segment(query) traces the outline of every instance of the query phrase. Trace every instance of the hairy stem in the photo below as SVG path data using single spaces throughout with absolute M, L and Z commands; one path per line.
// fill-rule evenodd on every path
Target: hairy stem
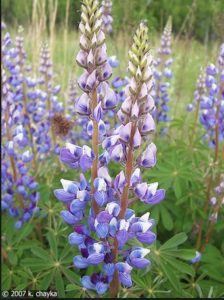
M 123 219 L 127 208 L 128 206 L 128 200 L 130 184 L 133 166 L 133 143 L 134 135 L 136 128 L 136 124 L 132 122 L 132 126 L 129 145 L 128 149 L 126 166 L 125 170 L 126 184 L 123 190 L 123 192 L 121 196 L 121 208 L 119 216 L 120 219 Z M 117 297 L 117 295 L 119 291 L 119 283 L 118 272 L 116 271 L 115 270 L 112 282 L 110 284 L 110 289 L 112 297 Z M 115 255 L 114 260 L 116 263 L 117 258 L 118 248 L 118 243 L 116 237 L 114 240 L 114 248 L 113 252 Z
M 112 298 L 117 298 L 117 297 L 119 290 L 119 279 L 118 272 L 119 271 L 115 270 L 112 281 L 111 280 L 110 287 L 110 294 Z M 115 263 L 117 261 L 118 251 L 118 242 L 116 238 L 114 240 L 113 247 L 114 245 L 113 251 L 114 259 Z
M 91 170 L 91 177 L 92 188 L 91 190 L 93 195 L 95 191 L 93 183 L 94 183 L 95 178 L 97 178 L 98 163 L 99 151 L 99 145 L 98 147 L 99 142 L 99 138 L 98 125 L 97 121 L 93 118 L 93 128 L 92 143 L 92 147 L 95 157 L 93 161 L 92 167 Z M 92 94 L 92 114 L 97 105 L 97 94 L 96 89 L 95 89 Z M 96 215 L 99 211 L 98 205 L 97 204 L 94 198 L 93 197 L 92 206 L 93 210 L 95 214 Z

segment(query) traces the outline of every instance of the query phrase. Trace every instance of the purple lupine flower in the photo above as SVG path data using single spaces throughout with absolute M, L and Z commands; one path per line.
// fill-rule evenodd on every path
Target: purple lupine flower
M 198 251 L 196 251 L 195 256 L 194 258 L 190 260 L 191 265 L 192 264 L 195 264 L 199 262 L 201 259 L 201 253 Z
M 110 0 L 103 0 L 102 3 L 102 13 L 103 29 L 105 33 L 111 34 L 113 30 L 112 31 L 112 27 L 113 19 L 111 14 L 112 8 L 112 1 Z
M 148 30 L 145 23 L 141 23 L 135 34 L 134 43 L 129 53 L 130 60 L 129 69 L 131 76 L 130 84 L 126 88 L 124 101 L 118 113 L 120 124 L 106 137 L 107 128 L 103 126 L 105 113 L 114 109 L 117 103 L 115 94 L 107 82 L 111 72 L 105 53 L 104 35 L 101 29 L 101 16 L 97 0 L 83 0 L 81 22 L 79 27 L 81 32 L 80 43 L 81 49 L 77 56 L 77 63 L 85 69 L 78 82 L 84 93 L 76 100 L 76 110 L 79 115 L 88 118 L 87 133 L 94 138 L 94 127 L 98 127 L 98 143 L 102 142 L 103 151 L 97 163 L 96 174 L 92 173 L 91 184 L 81 174 L 80 182 L 65 180 L 61 180 L 63 188 L 55 190 L 55 196 L 65 204 L 65 209 L 60 213 L 64 221 L 73 227 L 73 232 L 69 234 L 68 240 L 71 245 L 78 247 L 80 253 L 73 258 L 73 263 L 76 268 L 85 269 L 92 265 L 96 269 L 103 265 L 91 275 L 81 277 L 81 282 L 84 288 L 95 290 L 99 294 L 104 294 L 108 289 L 110 284 L 113 289 L 113 281 L 118 279 L 120 284 L 128 288 L 132 286 L 131 272 L 133 268 L 141 269 L 150 266 L 150 262 L 147 257 L 149 249 L 141 247 L 130 247 L 129 240 L 136 239 L 142 243 L 149 245 L 156 241 L 156 236 L 152 229 L 156 221 L 149 218 L 149 212 L 139 217 L 128 206 L 128 198 L 130 193 L 136 195 L 137 199 L 148 204 L 156 204 L 163 200 L 166 191 L 158 188 L 158 183 L 148 184 L 142 181 L 141 168 L 153 168 L 156 163 L 156 146 L 151 142 L 138 158 L 135 151 L 139 148 L 148 135 L 155 130 L 155 124 L 150 112 L 154 107 L 154 102 L 150 94 L 152 86 L 152 58 L 149 53 L 148 36 Z M 60 152 L 61 160 L 73 168 L 79 168 L 84 172 L 91 168 L 93 171 L 93 164 L 97 155 L 95 144 L 92 149 L 86 145 L 81 147 L 68 143 Z M 126 166 L 125 170 L 120 171 L 113 179 L 110 175 L 108 164 L 110 158 Z M 88 15 L 85 11 L 88 6 Z M 139 60 L 136 63 L 136 54 Z M 89 210 L 89 202 L 92 202 Z M 93 204 L 97 206 L 96 210 Z
M 194 107 L 198 103 L 199 116 L 199 120 L 206 132 L 202 139 L 207 141 L 210 147 L 214 148 L 219 141 L 224 141 L 224 101 L 223 84 L 224 80 L 223 76 L 224 64 L 224 44 L 221 44 L 217 65 L 211 64 L 207 66 L 205 74 L 200 75 L 195 93 L 195 98 Z
M 154 78 L 155 82 L 154 83 L 154 87 L 152 91 L 152 95 L 155 100 L 156 109 L 154 110 L 153 115 L 157 123 L 162 122 L 168 122 L 171 120 L 168 116 L 169 109 L 168 102 L 170 101 L 169 90 L 170 85 L 169 81 L 172 77 L 172 71 L 170 68 L 171 63 L 172 65 L 171 50 L 172 26 L 171 18 L 169 18 L 163 32 L 161 39 L 161 44 L 158 50 L 158 55 L 154 62 Z
M 209 221 L 213 223 L 217 223 L 218 218 L 219 216 L 219 212 L 220 208 L 224 205 L 224 175 L 222 174 L 221 176 L 219 185 L 214 188 L 214 191 L 216 195 L 216 197 L 213 196 L 210 200 L 211 210 L 210 216 L 209 217 Z
M 4 111 L 4 118 L 2 118 L 2 161 L 3 166 L 2 171 L 2 180 L 1 184 L 2 196 L 2 209 L 8 211 L 9 215 L 17 219 L 14 226 L 18 229 L 34 215 L 38 210 L 37 205 L 39 197 L 39 193 L 36 191 L 38 184 L 28 173 L 29 170 L 28 165 L 33 160 L 33 155 L 29 146 L 30 141 L 24 128 L 22 123 L 24 120 L 23 115 L 23 111 L 18 109 L 17 103 L 13 101 L 14 87 L 11 86 L 11 82 L 4 68 L 2 70 L 2 108 Z M 3 55 L 7 55 L 6 48 Z M 18 198 L 19 202 L 15 201 L 15 197 Z M 7 70 L 10 75 L 10 70 Z

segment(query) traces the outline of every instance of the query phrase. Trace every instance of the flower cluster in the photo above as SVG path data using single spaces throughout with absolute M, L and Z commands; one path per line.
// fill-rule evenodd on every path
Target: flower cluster
M 129 245 L 129 240 L 136 239 L 142 243 L 149 245 L 156 240 L 156 234 L 151 230 L 156 221 L 149 218 L 149 212 L 140 217 L 136 216 L 134 211 L 128 207 L 130 204 L 129 197 L 131 193 L 134 198 L 148 204 L 156 204 L 164 199 L 165 191 L 158 188 L 158 183 L 148 184 L 142 181 L 141 168 L 152 168 L 156 163 L 156 147 L 151 141 L 142 154 L 138 155 L 136 150 L 142 145 L 143 140 L 149 141 L 148 135 L 155 130 L 155 123 L 150 113 L 154 107 L 154 102 L 150 94 L 152 87 L 152 58 L 149 52 L 148 37 L 148 30 L 146 24 L 142 22 L 136 32 L 133 45 L 129 52 L 129 72 L 131 76 L 130 83 L 126 88 L 124 101 L 119 109 L 118 114 L 120 125 L 107 135 L 108 129 L 103 120 L 104 111 L 113 110 L 117 102 L 115 94 L 108 84 L 107 80 L 111 74 L 111 68 L 108 62 L 104 35 L 102 29 L 101 13 L 97 0 L 83 0 L 81 22 L 79 27 L 81 32 L 80 43 L 81 49 L 77 56 L 77 63 L 85 69 L 78 82 L 84 93 L 76 99 L 76 111 L 82 116 L 88 117 L 87 133 L 92 137 L 92 148 L 86 145 L 82 147 L 67 143 L 60 153 L 61 160 L 72 168 L 79 168 L 84 172 L 91 169 L 91 179 L 90 183 L 82 173 L 79 182 L 61 179 L 62 189 L 55 190 L 55 196 L 65 204 L 66 209 L 61 212 L 61 216 L 66 223 L 73 226 L 73 231 L 68 238 L 70 245 L 78 247 L 80 254 L 74 257 L 73 262 L 76 268 L 83 269 L 94 266 L 99 268 L 91 276 L 85 275 L 80 279 L 83 287 L 94 290 L 99 294 L 104 294 L 110 288 L 112 296 L 117 295 L 119 283 L 128 288 L 132 286 L 131 272 L 133 268 L 141 269 L 149 266 L 150 262 L 146 257 L 151 251 L 147 248 Z M 108 165 L 111 159 L 126 167 L 114 179 L 110 176 Z M 99 156 L 99 145 L 102 141 L 103 152 Z
M 103 28 L 104 32 L 109 34 L 112 33 L 112 27 L 113 19 L 111 15 L 112 7 L 112 1 L 110 0 L 103 0 L 102 3 L 102 14 Z
M 2 108 L 4 111 L 4 118 L 2 118 L 2 165 L 1 174 L 2 178 L 1 183 L 1 194 L 2 196 L 1 207 L 3 211 L 7 210 L 10 216 L 15 217 L 17 220 L 14 226 L 18 229 L 38 211 L 37 202 L 38 204 L 39 194 L 37 191 L 38 184 L 33 177 L 29 175 L 30 163 L 33 159 L 33 156 L 28 135 L 23 125 L 23 111 L 18 109 L 17 105 L 14 101 L 13 97 L 14 93 L 13 88 L 10 84 L 10 77 L 7 77 L 4 68 L 2 70 Z
M 168 103 L 170 100 L 169 92 L 170 84 L 169 80 L 172 78 L 172 72 L 170 68 L 171 64 L 172 64 L 173 60 L 171 56 L 171 48 L 172 28 L 171 17 L 168 20 L 161 38 L 161 45 L 158 51 L 158 55 L 154 62 L 154 75 L 155 83 L 154 87 L 152 91 L 152 95 L 155 100 L 156 109 L 153 114 L 154 117 L 157 123 L 162 122 L 168 122 L 171 120 L 168 116 L 169 108 Z M 161 130 L 164 131 L 164 129 Z
M 187 109 L 188 112 L 196 111 L 200 108 L 202 109 L 209 100 L 209 99 L 206 95 L 207 90 L 206 89 L 206 75 L 204 70 L 202 68 L 199 75 L 199 76 L 197 80 L 196 89 L 194 93 L 194 99 L 193 103 L 188 104 Z
M 45 49 L 41 56 L 40 77 L 33 76 L 31 67 L 28 63 L 28 60 L 24 45 L 23 29 L 20 27 L 14 42 L 8 33 L 3 33 L 2 42 L 2 108 L 4 112 L 1 122 L 2 127 L 1 131 L 2 135 L 2 162 L 4 167 L 2 169 L 2 209 L 9 212 L 10 215 L 17 218 L 16 227 L 20 228 L 24 222 L 28 221 L 38 209 L 37 205 L 39 197 L 38 188 L 38 184 L 33 175 L 38 173 L 38 160 L 45 158 L 48 153 L 52 150 L 52 141 L 49 132 L 50 127 L 59 128 L 57 124 L 53 126 L 51 116 L 48 116 L 48 111 L 49 105 L 53 105 L 50 112 L 53 116 L 57 112 L 63 112 L 63 107 L 57 100 L 56 96 L 61 88 L 53 86 L 49 78 L 52 78 L 51 62 L 49 58 L 48 50 Z M 65 131 L 67 123 L 62 120 L 63 130 Z M 60 126 L 59 136 L 62 133 Z
M 210 204 L 212 208 L 212 211 L 210 215 L 209 220 L 214 223 L 216 223 L 218 218 L 218 214 L 220 209 L 223 204 L 224 206 L 224 175 L 221 175 L 221 179 L 219 184 L 214 190 L 217 196 L 213 196 L 210 200 Z
M 206 69 L 205 73 L 201 73 L 198 80 L 197 89 L 195 93 L 195 99 L 194 103 L 188 106 L 188 110 L 192 110 L 196 106 L 196 114 L 199 110 L 199 118 L 200 122 L 206 131 L 203 139 L 207 141 L 210 147 L 215 147 L 219 141 L 224 141 L 224 44 L 221 44 L 220 51 L 218 59 L 217 66 L 213 64 L 209 64 Z

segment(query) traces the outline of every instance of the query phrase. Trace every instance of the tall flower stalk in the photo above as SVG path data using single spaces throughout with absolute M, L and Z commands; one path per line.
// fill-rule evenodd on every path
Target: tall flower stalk
M 150 245 L 155 241 L 156 235 L 151 231 L 155 221 L 149 218 L 149 212 L 140 217 L 136 216 L 134 211 L 128 207 L 131 203 L 129 198 L 130 193 L 146 204 L 156 204 L 164 199 L 165 191 L 158 188 L 158 183 L 148 184 L 142 181 L 140 168 L 152 168 L 156 163 L 156 146 L 151 142 L 139 156 L 136 150 L 140 148 L 143 140 L 150 142 L 147 137 L 155 128 L 155 123 L 150 113 L 154 107 L 154 102 L 149 93 L 152 87 L 152 58 L 149 52 L 148 31 L 146 24 L 142 22 L 136 32 L 133 45 L 129 53 L 129 71 L 132 77 L 125 93 L 125 99 L 118 113 L 120 125 L 108 136 L 103 119 L 103 112 L 114 109 L 117 99 L 114 93 L 109 87 L 107 80 L 111 74 L 106 54 L 106 47 L 104 43 L 104 35 L 101 29 L 102 24 L 100 11 L 97 0 L 83 0 L 80 29 L 81 33 L 80 42 L 81 49 L 77 56 L 77 61 L 85 70 L 78 82 L 84 93 L 76 99 L 76 110 L 79 115 L 88 116 L 87 132 L 92 138 L 92 149 L 86 145 L 80 147 L 69 143 L 62 149 L 60 154 L 61 160 L 72 168 L 78 168 L 85 172 L 91 168 L 90 182 L 81 172 L 79 182 L 61 179 L 62 188 L 54 191 L 56 197 L 66 205 L 66 209 L 60 213 L 65 222 L 73 226 L 73 231 L 68 238 L 70 244 L 79 248 L 80 254 L 74 257 L 73 261 L 75 268 L 84 269 L 95 265 L 94 274 L 82 276 L 81 281 L 84 288 L 95 290 L 99 294 L 104 294 L 109 288 L 112 297 L 117 297 L 120 284 L 129 289 L 132 285 L 131 272 L 133 268 L 141 269 L 150 265 L 150 261 L 144 257 L 151 251 L 149 249 L 130 245 L 129 240 L 135 238 L 140 242 Z M 125 170 L 120 171 L 115 178 L 111 178 L 108 167 L 111 159 L 125 167 Z M 100 153 L 98 144 L 102 142 L 103 153 Z M 89 201 L 91 206 L 88 214 L 86 211 Z
M 113 19 L 111 14 L 112 12 L 112 1 L 110 0 L 103 0 L 102 3 L 102 13 L 103 29 L 105 33 L 110 34 L 111 34 L 113 30 L 112 27 Z
M 170 100 L 169 90 L 170 84 L 169 80 L 171 79 L 173 75 L 172 71 L 170 67 L 173 61 L 171 56 L 172 52 L 171 48 L 172 32 L 172 21 L 170 16 L 162 34 L 160 47 L 157 52 L 158 52 L 157 56 L 154 61 L 154 66 L 155 68 L 154 73 L 155 85 L 152 91 L 152 95 L 155 100 L 156 109 L 153 114 L 157 123 L 162 122 L 168 122 L 171 120 L 168 116 L 169 108 L 168 103 Z M 165 129 L 163 128 L 161 133 L 163 133 Z
M 205 82 L 207 90 L 207 96 L 202 98 L 200 102 L 201 113 L 200 116 L 200 121 L 203 126 L 206 130 L 206 134 L 204 135 L 204 139 L 208 140 L 210 147 L 214 148 L 213 166 L 217 166 L 220 162 L 219 158 L 220 152 L 220 142 L 223 141 L 224 135 L 224 82 L 224 44 L 221 44 L 217 67 L 213 64 L 209 64 L 206 70 L 206 78 Z M 207 184 L 207 189 L 206 200 L 203 208 L 203 212 L 207 215 L 213 182 L 213 176 L 214 175 L 210 174 Z M 197 238 L 196 247 L 197 249 L 201 249 L 202 237 L 203 230 L 204 220 L 201 220 L 199 224 L 198 234 Z
M 103 109 L 109 109 L 115 106 L 115 96 L 105 81 L 112 75 L 110 65 L 107 61 L 106 47 L 105 42 L 105 36 L 102 30 L 102 26 L 101 11 L 98 7 L 98 2 L 94 0 L 90 0 L 88 1 L 84 1 L 82 7 L 81 21 L 79 28 L 81 33 L 80 44 L 81 49 L 78 54 L 76 60 L 79 65 L 85 69 L 83 74 L 78 81 L 79 86 L 84 92 L 78 100 L 76 104 L 77 112 L 81 115 L 86 115 L 89 117 L 88 130 L 89 134 L 92 135 L 92 148 L 94 155 L 91 171 L 92 192 L 93 194 L 95 189 L 93 183 L 97 176 L 98 163 L 99 157 L 99 143 L 100 135 L 105 134 L 105 125 L 101 118 L 102 118 Z M 102 101 L 98 102 L 97 95 L 97 87 L 103 89 L 103 93 L 109 98 Z M 94 210 L 95 214 L 99 211 L 95 200 L 93 198 L 92 206 Z M 101 88 L 99 86 L 101 82 Z

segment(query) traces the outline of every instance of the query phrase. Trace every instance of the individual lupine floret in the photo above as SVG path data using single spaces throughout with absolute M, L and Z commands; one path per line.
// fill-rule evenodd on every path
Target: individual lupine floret
M 160 47 L 157 52 L 157 57 L 154 61 L 154 68 L 155 66 L 154 75 L 155 83 L 152 91 L 152 95 L 155 100 L 156 109 L 153 113 L 157 123 L 162 122 L 168 122 L 171 120 L 168 116 L 169 108 L 168 103 L 170 100 L 169 91 L 170 83 L 169 81 L 172 77 L 172 72 L 170 68 L 173 61 L 171 57 L 171 49 L 172 27 L 171 18 L 169 18 L 163 32 L 161 39 L 161 43 Z M 161 130 L 164 131 L 164 129 Z
M 103 0 L 102 3 L 102 12 L 103 28 L 104 32 L 108 34 L 111 34 L 113 30 L 112 27 L 113 19 L 111 14 L 112 12 L 112 1 L 110 0 Z

